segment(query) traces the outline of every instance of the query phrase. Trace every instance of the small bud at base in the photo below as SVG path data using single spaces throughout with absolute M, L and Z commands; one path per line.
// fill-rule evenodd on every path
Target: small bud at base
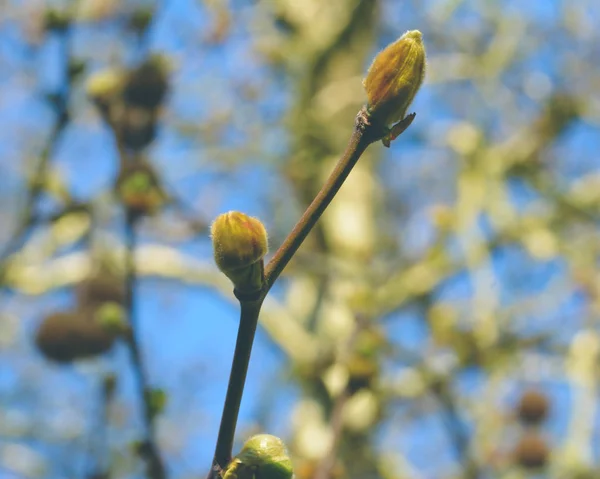
M 254 436 L 247 440 L 239 454 L 234 458 L 228 466 L 224 475 L 224 479 L 253 479 L 257 477 L 265 479 L 291 479 L 293 476 L 293 470 L 292 465 L 284 444 L 282 440 L 275 436 L 267 434 L 260 434 Z

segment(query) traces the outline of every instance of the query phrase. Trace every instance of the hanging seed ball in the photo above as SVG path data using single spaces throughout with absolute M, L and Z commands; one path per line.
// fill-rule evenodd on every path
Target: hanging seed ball
M 68 363 L 78 359 L 88 358 L 100 355 L 109 350 L 114 341 L 115 337 L 93 321 L 85 314 L 81 312 L 56 312 L 46 317 L 39 327 L 35 337 L 35 344 L 39 350 L 47 359 L 61 363 Z
M 77 301 L 79 309 L 91 310 L 95 310 L 107 303 L 115 303 L 119 305 L 124 305 L 125 301 L 125 291 L 123 279 L 112 273 L 96 274 L 85 280 L 80 283 L 77 289 Z
M 550 452 L 549 448 L 544 438 L 537 433 L 530 432 L 523 435 L 515 448 L 513 454 L 514 462 L 521 467 L 527 469 L 538 469 L 543 467 L 547 464 Z
M 166 200 L 166 196 L 160 184 L 158 176 L 152 167 L 146 162 L 134 162 L 136 163 L 127 164 L 122 168 L 116 181 L 115 188 L 118 196 L 123 204 L 133 213 L 139 215 L 146 215 L 156 213 Z
M 168 90 L 167 69 L 164 60 L 160 57 L 152 57 L 142 64 L 130 72 L 126 82 L 123 97 L 125 104 L 142 108 L 153 110 L 159 107 L 163 102 Z
M 532 425 L 539 424 L 547 418 L 550 406 L 547 396 L 538 390 L 531 389 L 527 391 L 522 395 L 517 407 L 517 415 L 520 422 L 526 425 Z

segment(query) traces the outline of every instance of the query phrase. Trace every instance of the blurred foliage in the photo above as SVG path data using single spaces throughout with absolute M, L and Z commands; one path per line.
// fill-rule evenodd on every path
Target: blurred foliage
M 366 100 L 361 80 L 376 52 L 408 29 L 420 29 L 428 55 L 426 80 L 413 105 L 417 120 L 389 151 L 376 144 L 369 149 L 265 303 L 260 325 L 279 359 L 275 369 L 260 362 L 260 343 L 250 366 L 260 371 L 260 387 L 250 384 L 243 402 L 254 404 L 237 429 L 240 444 L 254 432 L 269 432 L 285 439 L 297 478 L 519 478 L 524 477 L 591 478 L 600 475 L 598 404 L 598 358 L 600 351 L 600 94 L 600 7 L 593 0 L 533 2 L 354 0 L 212 0 L 196 1 L 0 1 L 0 216 L 0 476 L 4 478 L 142 477 L 140 411 L 120 339 L 103 357 L 60 367 L 44 359 L 33 348 L 45 318 L 58 317 L 89 321 L 101 308 L 123 305 L 124 245 L 122 203 L 138 213 L 141 239 L 135 258 L 143 356 L 151 379 L 147 392 L 169 478 L 205 476 L 215 440 L 221 397 L 208 392 L 226 381 L 231 329 L 212 325 L 205 344 L 222 345 L 223 353 L 186 347 L 190 338 L 165 305 L 175 290 L 210 291 L 220 307 L 235 303 L 229 282 L 212 263 L 207 223 L 227 209 L 241 209 L 265 221 L 273 249 L 278 246 L 317 191 L 348 140 L 356 112 Z M 195 334 L 201 337 L 215 311 L 194 302 Z M 115 338 L 108 336 L 94 355 L 112 346 Z M 77 339 L 75 357 L 89 356 Z

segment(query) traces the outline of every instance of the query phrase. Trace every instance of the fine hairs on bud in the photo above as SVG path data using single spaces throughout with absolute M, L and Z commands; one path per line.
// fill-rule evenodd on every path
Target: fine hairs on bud
M 231 211 L 216 218 L 211 227 L 211 234 L 215 261 L 220 270 L 229 277 L 238 291 L 244 293 L 252 293 L 261 289 L 263 285 L 264 266 L 263 259 L 268 249 L 268 241 L 266 229 L 262 223 L 257 219 L 236 211 Z
M 385 126 L 389 126 L 403 119 L 409 106 L 413 100 L 425 77 L 426 55 L 421 32 L 417 30 L 412 30 L 407 32 L 395 42 L 390 44 L 375 57 L 363 82 L 368 98 L 367 108 L 369 115 L 375 122 Z

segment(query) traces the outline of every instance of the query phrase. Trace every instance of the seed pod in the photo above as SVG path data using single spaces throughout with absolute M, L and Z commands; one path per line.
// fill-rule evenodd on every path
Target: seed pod
M 424 79 L 426 60 L 421 31 L 413 30 L 407 32 L 395 42 L 389 45 L 376 56 L 363 82 L 367 94 L 368 102 L 367 108 L 370 117 L 376 122 L 385 126 L 389 126 L 403 119 L 410 104 L 413 100 Z
M 547 396 L 536 390 L 527 390 L 521 397 L 517 407 L 517 416 L 522 423 L 526 425 L 535 425 L 540 423 L 546 419 L 547 417 L 550 405 Z
M 256 218 L 251 217 L 239 212 L 232 211 L 221 215 L 212 223 L 211 232 L 215 262 L 221 271 L 230 278 L 237 290 L 243 293 L 252 293 L 262 289 L 264 268 L 263 259 L 268 249 L 268 240 L 266 230 L 261 222 Z
M 550 452 L 545 440 L 537 433 L 530 432 L 522 436 L 515 449 L 513 454 L 515 463 L 525 469 L 538 469 L 544 467 L 547 463 Z
M 107 352 L 113 344 L 115 337 L 99 325 L 89 318 L 87 314 L 80 312 L 57 312 L 46 317 L 41 324 L 36 334 L 35 341 L 37 348 L 47 359 L 62 363 L 67 363 L 75 360 L 93 357 Z
M 254 479 L 259 477 L 262 479 L 291 479 L 293 475 L 292 465 L 283 441 L 275 436 L 267 434 L 260 434 L 252 437 L 245 443 L 241 451 L 231 462 L 226 469 L 222 479 Z

